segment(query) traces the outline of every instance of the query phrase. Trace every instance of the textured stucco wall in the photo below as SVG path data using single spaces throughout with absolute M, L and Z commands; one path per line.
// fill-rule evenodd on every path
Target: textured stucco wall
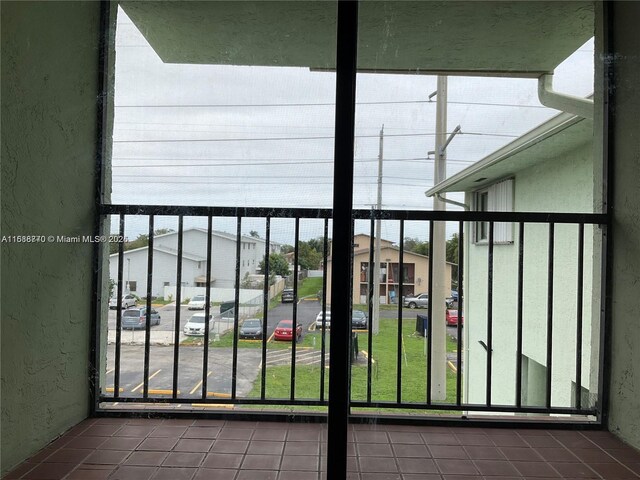
M 640 16 L 640 2 L 616 2 L 614 12 L 615 85 L 614 110 L 615 119 L 614 132 L 614 146 L 615 150 L 613 180 L 614 185 L 613 234 L 614 249 L 612 269 L 612 337 L 609 429 L 625 441 L 640 449 L 640 294 L 640 193 L 640 140 L 638 125 L 640 113 L 640 93 L 638 89 L 640 78 L 640 37 L 637 32 L 637 20 Z
M 96 145 L 96 113 L 98 81 L 99 2 L 8 2 L 1 2 L 2 29 L 2 235 L 91 235 L 95 216 L 94 184 Z M 6 244 L 2 244 L 2 402 L 1 409 L 2 445 L 1 468 L 3 473 L 41 448 L 61 433 L 87 416 L 89 409 L 88 362 L 93 249 L 91 244 Z

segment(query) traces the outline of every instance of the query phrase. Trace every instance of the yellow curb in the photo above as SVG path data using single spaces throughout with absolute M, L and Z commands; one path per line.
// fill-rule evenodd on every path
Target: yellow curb
M 207 392 L 207 396 L 222 398 L 231 398 L 231 394 L 227 393 L 209 392 Z
M 114 387 L 108 387 L 104 390 L 108 393 L 114 393 L 115 389 Z M 123 392 L 124 390 L 123 388 L 119 388 L 119 392 Z
M 148 392 L 150 394 L 167 395 L 171 395 L 173 394 L 173 390 L 169 389 L 149 389 Z M 179 389 L 177 392 L 178 396 L 181 393 Z
M 191 405 L 192 407 L 211 408 L 219 408 L 232 409 L 236 406 L 228 404 L 204 404 L 192 403 Z

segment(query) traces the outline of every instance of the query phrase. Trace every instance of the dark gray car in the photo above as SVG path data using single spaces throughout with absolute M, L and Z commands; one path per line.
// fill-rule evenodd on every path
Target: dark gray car
M 146 327 L 147 313 L 147 307 L 142 307 L 140 308 L 131 308 L 124 311 L 122 315 L 122 329 L 141 329 Z M 151 309 L 151 325 L 159 325 L 161 318 L 159 314 L 155 309 Z
M 352 315 L 352 328 L 357 329 L 367 329 L 367 314 L 363 311 L 357 310 L 353 310 Z
M 263 325 L 261 319 L 246 319 L 243 323 L 239 331 L 239 337 L 242 339 L 262 339 Z

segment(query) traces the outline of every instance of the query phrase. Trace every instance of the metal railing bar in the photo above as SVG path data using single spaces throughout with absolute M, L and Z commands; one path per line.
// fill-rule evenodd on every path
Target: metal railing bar
M 328 248 L 329 242 L 328 238 L 329 232 L 329 221 L 327 217 L 324 220 L 323 247 L 323 270 L 322 291 L 321 308 L 324 317 L 326 310 L 327 282 L 327 272 Z M 319 397 L 321 402 L 325 400 L 325 370 L 326 336 L 326 332 L 324 328 L 322 328 L 321 337 L 321 360 L 320 383 L 320 393 Z M 297 299 L 294 294 L 294 301 L 297 301 Z
M 515 222 L 538 223 L 580 223 L 602 225 L 608 225 L 610 221 L 608 215 L 599 213 L 580 213 L 562 212 L 552 213 L 530 212 L 491 212 L 469 211 L 429 211 L 407 210 L 352 210 L 352 219 L 359 220 L 380 219 L 395 220 L 452 221 Z M 129 215 L 166 215 L 175 216 L 180 215 L 191 216 L 250 217 L 295 218 L 333 218 L 333 209 L 234 207 L 220 207 L 156 205 L 102 204 L 100 208 L 100 215 L 124 214 Z
M 236 245 L 236 261 L 235 282 L 234 317 L 233 340 L 232 367 L 232 380 L 231 395 L 232 399 L 236 399 L 237 389 L 238 347 L 239 315 L 240 297 L 239 299 L 240 287 L 240 267 L 241 251 L 242 235 L 241 231 L 242 217 L 238 215 L 237 220 Z
M 432 404 L 432 374 L 433 358 L 432 351 L 433 341 L 432 337 L 433 327 L 433 320 L 432 316 L 433 306 L 433 267 L 434 261 L 433 257 L 434 221 L 430 220 L 429 223 L 429 244 L 428 248 L 429 252 L 428 290 L 427 335 L 428 352 L 427 353 L 427 367 L 426 390 L 426 404 Z
M 266 374 L 267 352 L 267 347 L 268 319 L 270 283 L 269 277 L 270 271 L 270 240 L 271 218 L 267 216 L 265 223 L 265 243 L 264 266 L 263 310 L 262 336 L 261 353 L 261 390 L 260 397 L 263 401 L 266 397 Z
M 494 222 L 489 222 L 487 263 L 488 261 L 487 308 L 487 352 L 486 375 L 486 405 L 491 406 L 492 388 L 492 363 L 493 319 L 493 259 L 494 237 Z
M 462 335 L 463 309 L 463 281 L 464 259 L 464 222 L 460 221 L 458 225 L 458 263 L 457 288 L 458 296 L 457 309 L 458 313 L 457 328 L 456 376 L 456 402 L 459 406 L 462 402 Z
M 547 369 L 546 374 L 546 390 L 545 395 L 547 408 L 551 408 L 551 402 L 552 394 L 551 390 L 552 384 L 552 371 L 553 349 L 553 311 L 554 269 L 554 238 L 555 234 L 554 223 L 549 223 L 549 249 L 548 254 L 547 307 L 547 340 L 546 365 Z
M 291 352 L 290 386 L 290 397 L 291 401 L 295 401 L 295 384 L 296 354 L 297 332 L 297 311 L 298 273 L 299 251 L 299 218 L 295 218 L 294 251 L 293 282 L 294 296 L 294 300 L 292 308 L 292 329 Z
M 114 393 L 114 399 L 119 397 L 120 378 L 121 348 L 122 319 L 123 273 L 124 249 L 124 241 L 120 241 L 118 247 L 118 262 L 117 285 L 116 339 L 115 348 Z M 119 219 L 119 235 L 120 239 L 124 239 L 125 225 L 125 218 L 124 214 L 120 214 Z
M 154 231 L 154 216 L 149 214 L 148 252 L 147 288 L 146 309 L 145 341 L 144 348 L 143 398 L 148 399 L 149 381 L 149 364 L 150 344 L 151 322 L 151 310 L 152 306 L 151 302 L 152 290 L 153 268 Z
M 397 403 L 402 403 L 402 369 L 403 347 L 403 341 L 402 330 L 403 326 L 402 307 L 402 301 L 401 301 L 403 289 L 404 265 L 404 221 L 400 219 L 399 234 L 400 241 L 399 244 L 398 287 L 400 295 L 396 296 L 401 300 L 398 303 L 398 314 L 397 337 L 397 364 L 396 393 Z
M 520 407 L 522 403 L 522 356 L 523 334 L 523 309 L 524 265 L 524 250 L 525 224 L 521 221 L 519 225 L 518 258 L 517 313 L 517 330 L 516 363 L 516 394 L 515 402 L 517 407 Z
M 584 267 L 584 224 L 578 224 L 578 260 L 577 264 L 578 268 L 577 275 L 577 303 L 576 318 L 577 322 L 576 331 L 576 389 L 575 393 L 576 403 L 576 407 L 579 411 L 582 407 L 581 395 L 582 373 L 582 347 L 583 325 L 583 301 L 584 287 L 583 283 Z
M 183 240 L 183 233 L 184 229 L 182 214 L 178 218 L 177 260 L 176 271 L 176 300 L 174 332 L 174 347 L 173 370 L 173 380 L 172 384 L 173 398 L 176 399 L 178 390 L 179 362 L 180 325 L 181 315 L 181 303 L 182 299 L 181 295 L 182 285 L 182 262 Z
M 374 295 L 379 294 L 379 293 L 374 292 L 374 279 L 375 271 L 374 264 L 375 258 L 374 254 L 375 228 L 375 221 L 372 215 L 370 222 L 370 237 L 369 254 L 368 277 L 368 311 L 369 321 L 367 326 L 368 330 L 367 349 L 367 389 L 366 394 L 367 402 L 370 402 L 372 397 L 372 363 L 373 359 L 372 352 L 372 348 L 374 312 L 373 308 L 374 302 Z
M 211 277 L 212 255 L 213 219 L 210 215 L 207 219 L 207 252 L 205 280 L 205 307 L 204 311 L 205 315 L 205 326 L 203 352 L 202 381 L 202 398 L 206 398 L 208 382 L 208 365 L 210 317 L 211 301 Z

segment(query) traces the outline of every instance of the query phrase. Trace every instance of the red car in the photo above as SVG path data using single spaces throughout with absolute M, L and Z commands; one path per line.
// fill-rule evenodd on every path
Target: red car
M 457 326 L 459 317 L 458 314 L 458 310 L 451 309 L 447 309 L 446 312 L 446 324 L 449 326 Z M 464 322 L 464 317 L 460 317 L 460 323 L 463 324 Z
M 274 339 L 277 340 L 291 341 L 293 336 L 293 320 L 281 320 L 277 325 L 275 329 L 274 335 Z M 296 341 L 300 339 L 302 335 L 302 326 L 298 324 L 296 327 Z

